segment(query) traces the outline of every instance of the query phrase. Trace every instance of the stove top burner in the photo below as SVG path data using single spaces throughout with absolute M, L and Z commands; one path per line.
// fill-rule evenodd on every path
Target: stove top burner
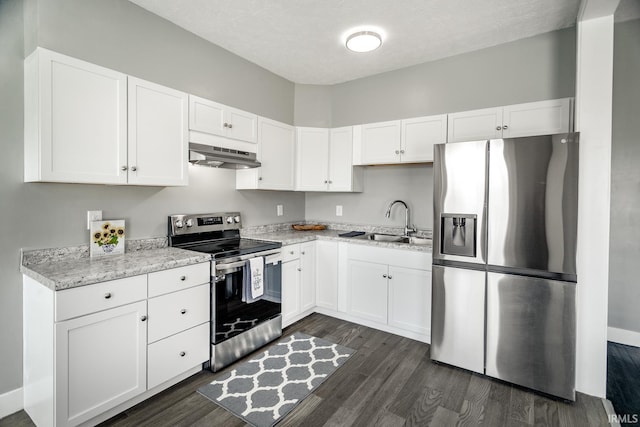
M 280 243 L 241 238 L 231 238 L 233 239 L 209 240 L 210 241 L 193 242 L 179 246 L 180 248 L 199 252 L 212 254 L 214 258 L 218 259 L 247 254 L 274 249 L 281 247 Z

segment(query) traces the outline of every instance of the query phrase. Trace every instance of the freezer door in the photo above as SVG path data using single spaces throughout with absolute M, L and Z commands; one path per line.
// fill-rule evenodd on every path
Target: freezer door
M 489 272 L 487 276 L 487 327 L 486 350 L 486 374 L 493 377 L 570 400 L 575 400 L 575 283 Z
M 486 230 L 485 211 L 486 207 L 487 141 L 472 141 L 467 142 L 440 144 L 434 146 L 434 194 L 433 259 L 482 264 L 486 264 Z
M 447 267 L 434 265 L 432 273 L 432 309 L 431 342 L 430 351 L 431 359 L 480 373 L 484 373 L 484 327 L 485 305 L 485 272 L 481 271 Z
M 491 140 L 489 152 L 488 266 L 499 266 L 528 275 L 549 272 L 545 277 L 576 281 L 576 256 L 578 173 L 578 134 L 560 134 L 535 137 Z

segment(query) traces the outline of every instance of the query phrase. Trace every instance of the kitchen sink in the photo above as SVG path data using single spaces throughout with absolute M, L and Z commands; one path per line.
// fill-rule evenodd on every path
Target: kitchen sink
M 426 245 L 431 244 L 431 239 L 418 237 L 411 237 L 396 235 L 375 233 L 366 235 L 367 239 L 375 241 L 387 242 L 404 243 L 419 245 Z

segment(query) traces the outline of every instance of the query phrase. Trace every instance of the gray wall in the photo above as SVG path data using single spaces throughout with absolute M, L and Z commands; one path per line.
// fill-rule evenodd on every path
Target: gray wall
M 638 266 L 640 254 L 640 123 L 638 116 L 640 109 L 640 26 L 640 19 L 616 24 L 614 32 L 614 70 L 611 197 L 609 309 L 608 314 L 609 326 L 634 331 L 640 333 L 640 311 L 637 306 L 640 301 L 640 270 Z
M 26 0 L 24 37 L 23 32 L 23 0 L 0 0 L 0 133 L 4 161 L 0 171 L 0 220 L 2 235 L 0 242 L 0 361 L 0 394 L 22 386 L 22 280 L 19 271 L 19 249 L 76 245 L 87 243 L 86 209 L 102 209 L 106 218 L 124 218 L 130 239 L 166 235 L 166 216 L 171 213 L 237 210 L 243 212 L 246 226 L 286 221 L 295 221 L 304 218 L 304 194 L 285 192 L 235 191 L 235 172 L 190 166 L 188 187 L 169 188 L 33 183 L 23 183 L 23 56 L 38 45 L 188 92 L 193 93 L 285 122 L 293 123 L 294 84 L 197 37 L 125 0 L 40 0 Z M 276 204 L 285 205 L 285 217 L 276 217 Z
M 490 48 L 349 82 L 331 86 L 331 123 L 334 127 L 474 109 L 479 108 L 574 96 L 575 90 L 575 28 L 540 35 Z M 362 217 L 366 223 L 385 225 L 389 223 L 383 216 L 386 205 L 395 198 L 404 199 L 412 208 L 414 221 L 419 228 L 432 228 L 432 166 L 413 166 L 366 167 L 364 193 L 356 194 L 306 193 L 306 218 L 323 221 L 349 222 Z M 300 85 L 296 85 L 295 125 L 309 125 L 314 114 L 314 100 L 319 90 L 306 87 L 298 93 Z M 335 217 L 335 205 L 344 205 L 344 217 Z M 404 221 L 402 215 L 396 215 L 392 222 L 399 225 Z M 321 105 L 326 105 L 326 94 L 320 91 Z
M 332 127 L 332 107 L 331 86 L 311 85 L 295 84 L 294 122 L 296 126 L 317 127 Z

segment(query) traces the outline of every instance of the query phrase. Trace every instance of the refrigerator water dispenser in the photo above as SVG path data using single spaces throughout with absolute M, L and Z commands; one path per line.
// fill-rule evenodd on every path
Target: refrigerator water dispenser
M 441 253 L 445 254 L 472 257 L 476 257 L 476 229 L 477 215 L 465 214 L 441 214 Z

